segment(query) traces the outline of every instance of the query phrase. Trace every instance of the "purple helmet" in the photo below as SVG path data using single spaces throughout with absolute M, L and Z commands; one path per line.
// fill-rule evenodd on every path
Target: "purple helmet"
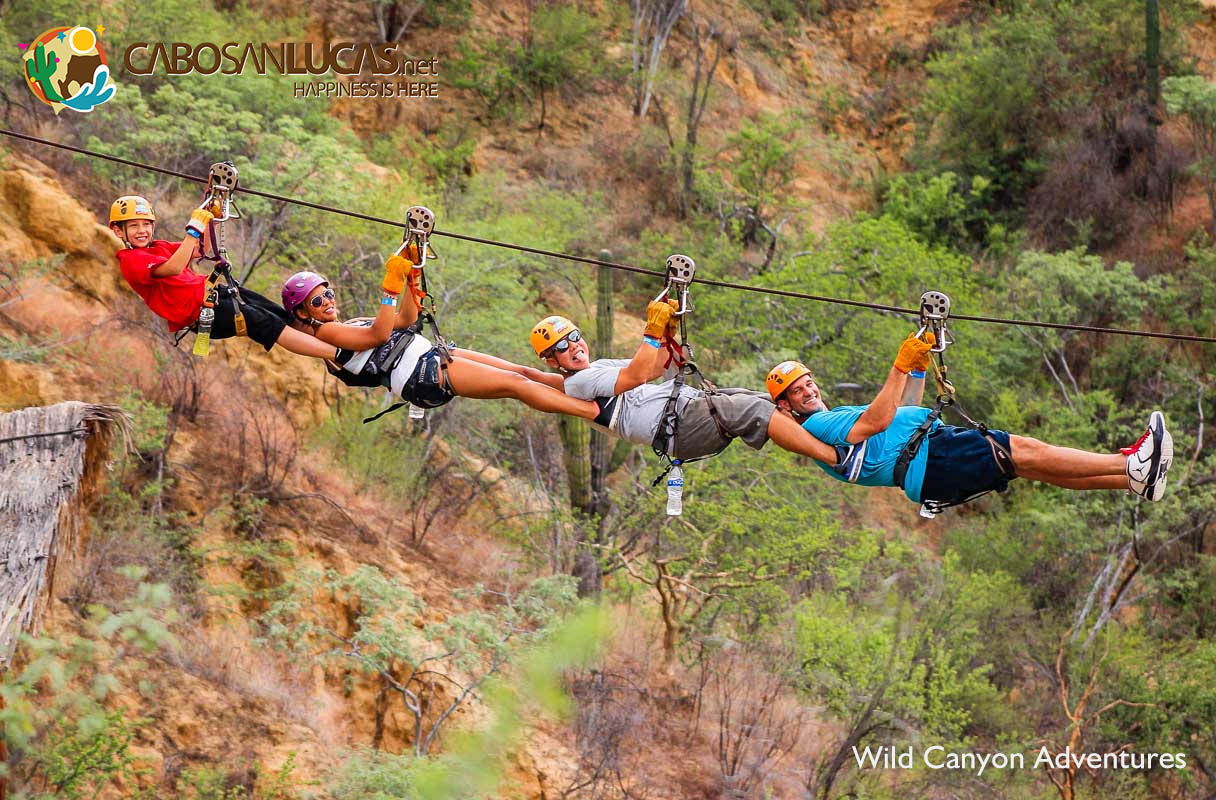
M 317 273 L 309 271 L 302 271 L 294 274 L 284 283 L 281 294 L 283 307 L 290 315 L 303 304 L 310 293 L 318 286 L 329 286 L 328 280 L 323 276 Z

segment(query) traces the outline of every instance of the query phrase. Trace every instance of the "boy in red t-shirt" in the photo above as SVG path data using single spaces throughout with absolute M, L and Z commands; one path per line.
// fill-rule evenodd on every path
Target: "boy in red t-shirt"
M 113 202 L 109 216 L 109 227 L 126 245 L 117 255 L 124 279 L 153 312 L 167 321 L 170 332 L 194 326 L 204 302 L 207 278 L 190 270 L 191 261 L 201 255 L 201 243 L 213 215 L 206 209 L 196 209 L 192 214 L 181 243 L 153 239 L 156 217 L 150 202 L 140 196 L 123 196 Z M 237 290 L 249 337 L 269 351 L 276 343 L 290 351 L 302 355 L 330 359 L 336 355 L 336 348 L 288 326 L 289 317 L 279 305 L 242 286 Z M 220 286 L 221 300 L 216 306 L 211 338 L 220 339 L 236 336 L 235 319 L 229 288 Z

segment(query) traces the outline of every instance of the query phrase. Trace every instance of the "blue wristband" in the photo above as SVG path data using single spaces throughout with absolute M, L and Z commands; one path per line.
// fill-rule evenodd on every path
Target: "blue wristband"
M 201 233 L 193 228 L 186 228 L 186 234 L 193 237 L 197 240 L 201 241 Z
M 397 298 L 389 295 L 381 296 L 380 305 L 385 306 L 391 306 L 396 304 Z
M 643 336 L 643 342 L 648 345 L 658 350 L 662 345 L 658 339 L 648 336 Z
M 922 379 L 926 377 L 925 371 L 921 370 L 913 370 L 908 373 L 908 377 L 913 378 Z

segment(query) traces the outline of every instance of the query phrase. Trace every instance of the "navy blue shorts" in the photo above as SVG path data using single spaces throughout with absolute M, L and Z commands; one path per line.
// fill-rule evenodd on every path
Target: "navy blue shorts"
M 998 462 L 992 443 L 977 430 L 942 424 L 928 436 L 928 460 L 921 492 L 922 501 L 928 500 L 948 504 L 959 503 L 976 494 L 987 491 L 1004 491 L 1012 477 L 1004 474 Z M 1010 437 L 1008 433 L 996 430 L 987 431 L 1006 451 L 1010 453 Z

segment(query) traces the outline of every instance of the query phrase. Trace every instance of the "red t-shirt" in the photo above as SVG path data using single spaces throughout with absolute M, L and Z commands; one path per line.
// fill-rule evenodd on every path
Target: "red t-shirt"
M 153 312 L 167 320 L 170 332 L 189 326 L 196 320 L 204 301 L 206 277 L 195 273 L 188 267 L 178 275 L 163 277 L 152 276 L 152 270 L 167 261 L 182 244 L 155 239 L 148 246 L 141 248 L 125 248 L 117 252 L 122 273 L 127 282 Z

